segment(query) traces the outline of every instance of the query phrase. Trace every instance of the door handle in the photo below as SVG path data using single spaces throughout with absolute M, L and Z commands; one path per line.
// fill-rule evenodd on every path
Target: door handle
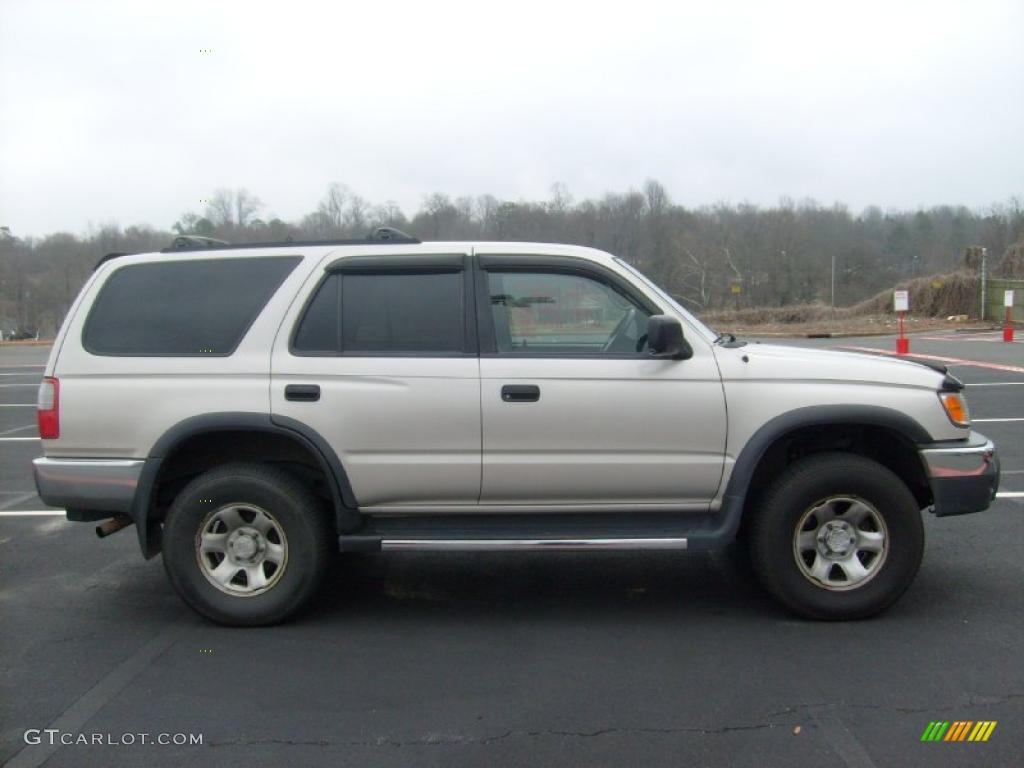
M 540 388 L 536 385 L 504 385 L 501 390 L 501 397 L 504 402 L 535 402 L 539 400 L 540 396 Z
M 290 401 L 309 402 L 318 401 L 320 397 L 320 387 L 317 385 L 306 385 L 292 384 L 285 387 L 285 399 Z

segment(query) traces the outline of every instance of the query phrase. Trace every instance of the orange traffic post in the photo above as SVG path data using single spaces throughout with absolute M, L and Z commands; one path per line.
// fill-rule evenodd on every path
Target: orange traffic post
M 906 313 L 909 309 L 909 291 L 905 290 L 898 290 L 894 292 L 894 309 L 898 315 L 899 331 L 896 343 L 896 353 L 900 355 L 904 355 L 909 353 L 909 341 L 905 335 L 904 322 Z
M 904 355 L 909 353 L 909 339 L 905 337 L 904 326 L 904 317 L 905 313 L 901 311 L 899 314 L 899 333 L 896 342 L 896 350 L 897 354 Z
M 1012 313 L 1014 302 L 1014 290 L 1006 290 L 1004 293 L 1005 318 L 1003 332 L 1003 342 L 1014 342 L 1014 330 L 1012 317 Z

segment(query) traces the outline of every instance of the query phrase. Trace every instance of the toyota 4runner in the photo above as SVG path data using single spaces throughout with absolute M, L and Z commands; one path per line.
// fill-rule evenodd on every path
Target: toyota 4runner
M 69 310 L 52 350 L 39 392 L 38 420 L 45 455 L 33 467 L 40 497 L 75 521 L 102 521 L 101 536 L 134 523 L 144 557 L 161 553 L 170 582 L 186 603 L 211 620 L 251 626 L 281 621 L 309 599 L 336 551 L 585 549 L 705 550 L 743 539 L 761 583 L 788 608 L 805 617 L 846 620 L 876 614 L 897 600 L 914 578 L 923 554 L 922 509 L 943 517 L 986 510 L 997 490 L 999 470 L 992 442 L 972 430 L 961 383 L 943 370 L 909 360 L 742 342 L 709 330 L 630 264 L 605 253 L 584 247 L 502 242 L 421 242 L 393 230 L 379 230 L 365 240 L 235 246 L 185 237 L 160 253 L 109 256 L 100 263 Z

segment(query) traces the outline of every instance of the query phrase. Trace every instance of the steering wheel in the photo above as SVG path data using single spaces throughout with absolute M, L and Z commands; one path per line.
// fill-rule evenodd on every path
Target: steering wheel
M 612 333 L 602 348 L 603 353 L 611 352 L 622 333 L 634 323 L 638 313 L 636 307 L 631 307 L 629 310 L 617 324 Z

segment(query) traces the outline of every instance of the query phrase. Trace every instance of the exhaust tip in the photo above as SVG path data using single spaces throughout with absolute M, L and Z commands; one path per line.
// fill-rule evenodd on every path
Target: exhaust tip
M 131 518 L 124 516 L 117 516 L 106 521 L 96 527 L 95 531 L 98 538 L 104 538 L 113 534 L 134 523 Z

